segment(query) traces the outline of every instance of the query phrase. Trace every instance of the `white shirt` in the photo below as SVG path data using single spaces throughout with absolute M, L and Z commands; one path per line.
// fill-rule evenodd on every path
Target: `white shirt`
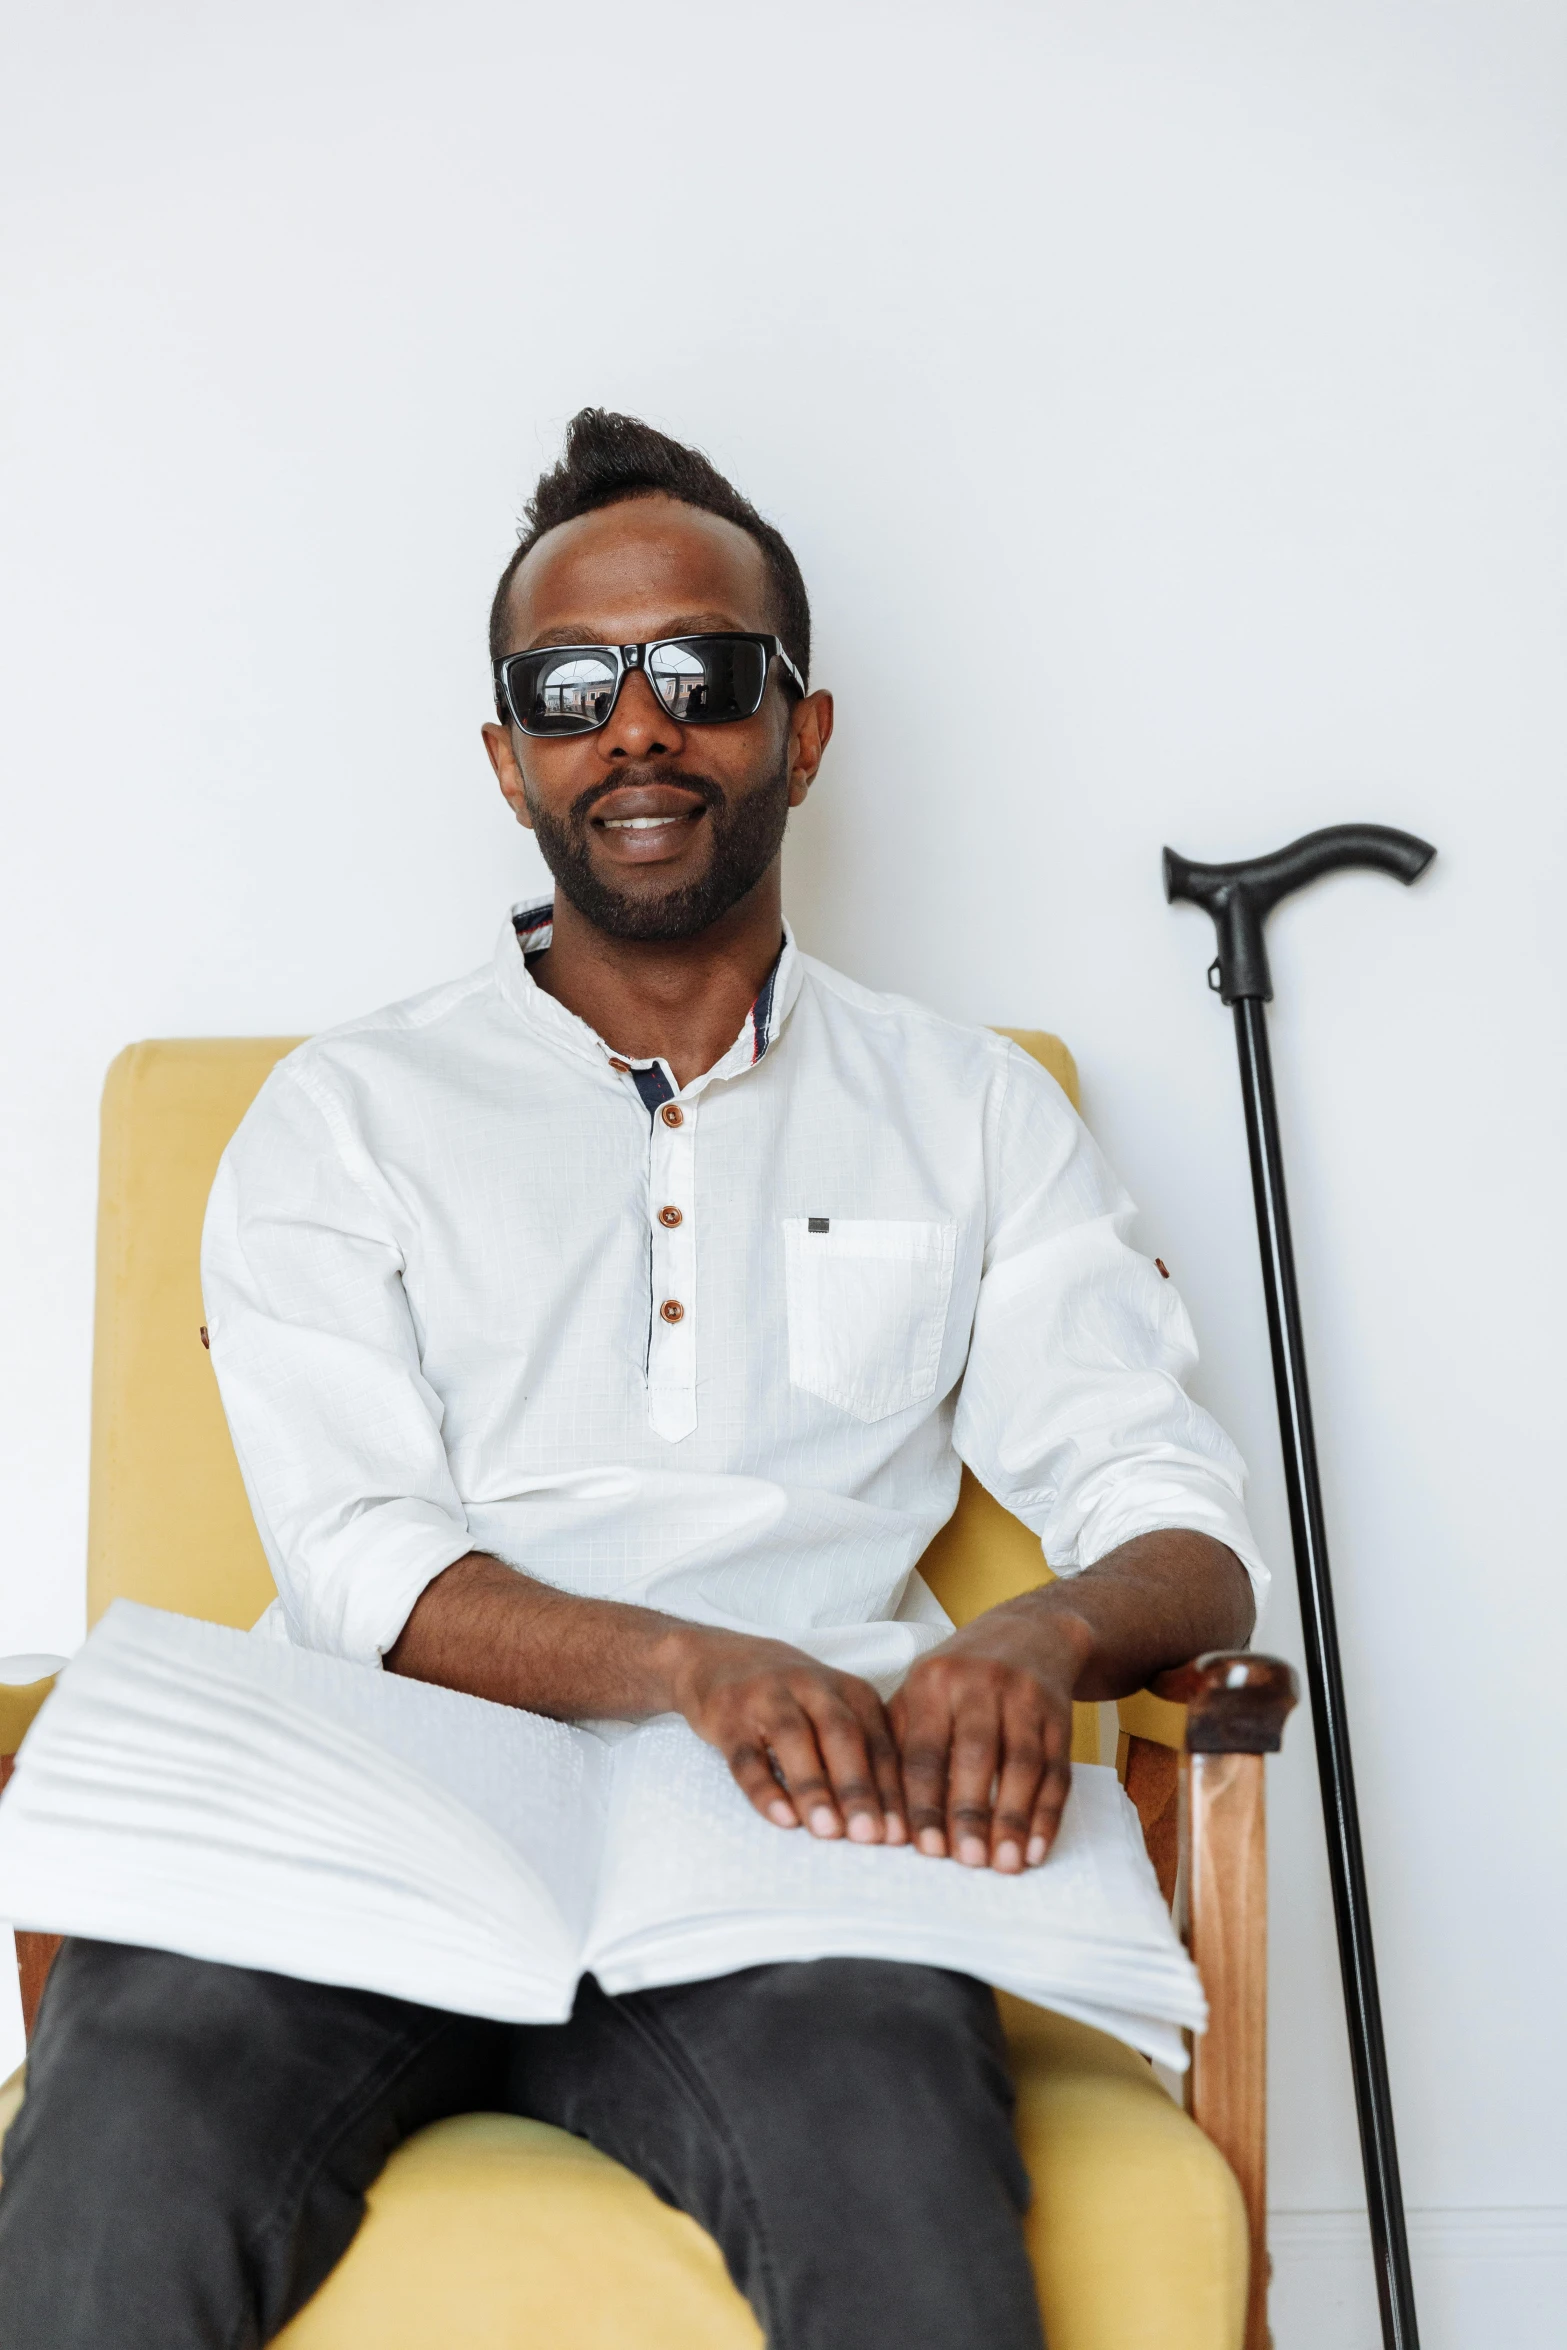
M 309 1041 L 274 1070 L 223 1157 L 205 1221 L 203 1279 L 212 1360 L 290 1638 L 375 1664 L 432 1578 L 467 1550 L 486 1551 L 561 1589 L 781 1637 L 888 1688 L 949 1627 L 913 1569 L 956 1502 L 961 1461 L 1038 1535 L 1055 1572 L 1071 1574 L 1143 1531 L 1193 1527 L 1232 1547 L 1263 1591 L 1268 1579 L 1241 1507 L 1243 1469 L 1232 1444 L 1182 1389 L 1197 1352 L 1177 1291 L 1125 1238 L 1134 1210 L 1054 1080 L 1011 1042 L 859 986 L 786 944 L 733 1047 L 682 1089 L 664 1062 L 631 1062 L 534 983 L 524 959 L 550 937 L 548 907 L 514 914 L 490 963 L 466 977 Z

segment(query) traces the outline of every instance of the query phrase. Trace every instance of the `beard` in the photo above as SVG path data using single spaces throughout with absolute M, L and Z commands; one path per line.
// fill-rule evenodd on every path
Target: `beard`
M 713 779 L 653 763 L 629 768 L 612 782 L 593 786 L 578 797 L 564 817 L 557 817 L 528 795 L 528 804 L 539 849 L 560 890 L 583 918 L 608 937 L 645 942 L 670 942 L 696 937 L 716 922 L 752 890 L 780 852 L 788 815 L 788 751 L 783 752 L 775 770 L 741 798 L 732 800 Z M 712 847 L 705 873 L 660 894 L 624 891 L 602 877 L 591 862 L 591 810 L 607 793 L 633 783 L 668 783 L 702 799 Z

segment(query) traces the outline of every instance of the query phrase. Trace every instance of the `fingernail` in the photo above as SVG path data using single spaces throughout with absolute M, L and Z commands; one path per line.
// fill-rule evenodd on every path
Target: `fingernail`
M 1016 1843 L 1009 1841 L 1004 1843 L 998 1848 L 995 1858 L 996 1869 L 1006 1872 L 1016 1872 L 1021 1866 L 1021 1854 Z
M 933 1827 L 927 1827 L 919 1831 L 916 1841 L 919 1849 L 924 1854 L 935 1857 L 945 1856 L 945 1839 L 941 1831 Z
M 809 1816 L 809 1825 L 813 1833 L 821 1837 L 831 1837 L 839 1834 L 839 1823 L 836 1815 L 829 1807 L 822 1805 L 814 1809 Z
M 879 1840 L 877 1824 L 872 1816 L 864 1813 L 857 1813 L 850 1816 L 847 1825 L 847 1832 L 850 1839 L 863 1844 Z
M 958 1857 L 964 1866 L 979 1867 L 986 1865 L 989 1857 L 986 1845 L 978 1837 L 966 1836 L 959 1841 Z
M 768 1815 L 773 1822 L 781 1827 L 792 1828 L 798 1826 L 798 1818 L 792 1806 L 786 1802 L 779 1800 L 769 1804 Z
M 901 1815 L 889 1812 L 886 1816 L 886 1840 L 889 1844 L 902 1845 L 907 1841 L 907 1830 Z
M 1044 1837 L 1037 1835 L 1030 1839 L 1027 1849 L 1027 1861 L 1029 1866 L 1038 1866 L 1045 1860 L 1047 1848 Z

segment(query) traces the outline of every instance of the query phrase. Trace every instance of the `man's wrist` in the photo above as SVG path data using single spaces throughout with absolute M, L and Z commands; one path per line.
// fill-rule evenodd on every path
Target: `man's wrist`
M 659 1636 L 651 1659 L 655 1676 L 665 1698 L 662 1710 L 688 1713 L 694 1696 L 694 1687 L 704 1663 L 711 1660 L 717 1641 L 723 1637 L 707 1626 L 671 1618 L 668 1629 Z
M 704 1680 L 725 1668 L 742 1673 L 785 1672 L 794 1667 L 814 1668 L 812 1659 L 779 1637 L 674 1620 L 655 1651 L 654 1669 L 667 1691 L 666 1706 L 690 1716 L 702 1699 Z
M 1095 1628 L 1065 1595 L 1060 1583 L 1022 1594 L 986 1612 L 953 1635 L 948 1647 L 982 1653 L 1004 1652 L 1010 1661 L 1026 1668 L 1070 1699 L 1096 1651 Z

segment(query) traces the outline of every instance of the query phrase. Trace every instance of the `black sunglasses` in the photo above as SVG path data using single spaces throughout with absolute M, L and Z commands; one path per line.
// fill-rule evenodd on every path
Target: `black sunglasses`
M 493 665 L 499 717 L 529 735 L 544 737 L 581 734 L 602 728 L 613 713 L 626 673 L 640 669 L 665 709 L 681 725 L 717 725 L 751 718 L 761 705 L 772 659 L 776 658 L 803 696 L 804 679 L 777 636 L 727 632 L 684 636 L 629 645 L 569 645 L 511 654 Z

